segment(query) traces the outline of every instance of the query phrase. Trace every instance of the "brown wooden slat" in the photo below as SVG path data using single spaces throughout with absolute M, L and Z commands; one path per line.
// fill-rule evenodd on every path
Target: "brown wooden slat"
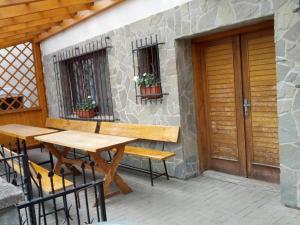
M 58 16 L 47 18 L 42 19 L 29 22 L 21 23 L 13 25 L 7 26 L 0 28 L 0 33 L 3 33 L 15 31 L 22 30 L 38 26 L 50 24 L 49 28 L 50 27 L 54 24 L 52 23 L 60 22 L 66 19 L 71 18 L 70 15 L 62 15 Z
M 232 59 L 232 55 L 230 51 L 229 50 L 227 54 L 226 52 L 224 53 L 223 51 L 223 53 L 219 55 L 213 54 L 215 55 L 208 56 L 206 57 L 206 61 L 214 60 L 219 61 L 230 59 Z
M 79 131 L 95 133 L 97 128 L 97 122 L 95 121 L 85 121 L 75 120 L 71 120 L 56 118 L 52 118 L 48 117 L 46 120 L 46 127 L 62 130 L 75 130 Z
M 234 88 L 234 85 L 232 84 L 222 84 L 212 85 L 212 84 L 208 86 L 209 90 L 222 89 L 229 89 L 227 88 L 232 89 Z
M 275 49 L 270 47 L 266 47 L 268 48 L 252 49 L 254 50 L 249 49 L 249 56 L 255 55 L 266 54 L 275 54 Z
M 129 137 L 133 137 L 147 140 L 151 140 L 172 142 L 176 143 L 178 140 L 179 131 L 179 127 L 175 126 L 160 126 L 156 125 L 134 124 L 121 123 L 107 122 L 101 122 L 100 126 L 100 130 L 99 133 L 102 134 L 111 135 L 115 135 Z
M 206 58 L 207 60 L 205 61 L 211 61 L 209 60 L 214 59 L 218 60 L 222 58 L 225 59 L 232 58 L 232 52 L 229 48 L 228 50 L 225 50 L 217 52 L 213 52 L 207 53 Z
M 229 77 L 232 73 L 232 72 L 230 73 L 223 73 L 215 74 L 217 73 L 210 74 L 209 78 L 208 76 L 208 81 L 213 80 L 223 80 L 228 78 L 228 75 Z M 233 79 L 231 78 L 229 79 L 233 81 Z
M 89 4 L 84 4 L 86 5 L 78 5 L 65 7 L 39 12 L 24 15 L 20 16 L 12 17 L 13 18 L 0 19 L 0 27 L 8 26 L 17 24 L 22 23 L 40 20 L 42 19 L 56 17 L 56 16 L 60 16 L 69 15 L 71 18 L 76 12 L 84 10 L 88 10 L 90 6 Z
M 226 43 L 223 44 L 215 45 L 207 47 L 206 50 L 206 55 L 209 55 L 209 53 L 219 53 L 224 51 L 224 50 L 232 53 L 232 47 Z
M 30 34 L 32 32 L 39 32 L 39 33 L 43 31 L 44 30 L 49 29 L 49 27 L 50 27 L 57 24 L 58 23 L 49 23 L 51 24 L 47 24 L 34 27 L 20 30 L 11 32 L 0 33 L 0 38 L 12 37 L 19 34 Z M 4 43 L 0 43 L 2 46 L 3 44 Z
M 209 80 L 208 83 L 211 84 L 215 85 L 216 84 L 232 84 L 234 81 L 232 78 L 230 79 L 221 79 Z
M 248 47 L 251 51 L 251 48 L 260 49 L 264 49 L 269 47 L 274 49 L 275 45 L 275 43 L 269 40 L 265 41 L 261 42 L 261 41 L 258 43 L 248 42 Z
M 220 65 L 210 66 L 212 67 L 207 66 L 207 69 L 211 69 L 209 71 L 209 73 L 214 73 L 216 71 L 220 71 L 222 68 L 222 70 L 225 69 L 229 69 L 229 71 L 232 67 L 232 65 L 228 64 L 224 64 L 226 65 Z
M 230 67 L 230 69 L 227 69 L 223 68 L 223 70 L 219 70 L 219 71 L 216 70 L 210 73 L 210 77 L 211 76 L 226 75 L 225 74 L 229 75 L 233 73 L 233 71 Z
M 264 36 L 266 37 L 262 37 L 250 39 L 248 41 L 248 45 L 251 49 L 251 47 L 255 47 L 258 45 L 256 44 L 269 43 L 274 43 L 274 38 L 271 36 Z
M 0 8 L 0 19 L 10 18 L 14 17 L 33 13 L 38 12 L 64 7 L 89 3 L 94 2 L 94 0 L 43 0 L 45 1 L 40 1 L 32 3 L 12 6 Z
M 266 58 L 262 59 L 259 59 L 250 61 L 249 59 L 249 64 L 250 66 L 255 65 L 263 65 L 270 64 L 274 63 L 274 58 Z
M 263 65 L 252 65 L 250 68 L 250 72 L 254 71 L 258 71 L 271 70 L 275 70 L 276 68 L 275 64 L 267 64 Z
M 26 4 L 35 2 L 44 1 L 42 0 L 1 0 L 0 3 L 0 8 L 5 7 L 18 5 L 22 4 Z
M 263 59 L 275 59 L 269 54 L 271 53 L 264 53 L 266 54 L 251 55 L 249 55 L 249 61 L 253 61 Z

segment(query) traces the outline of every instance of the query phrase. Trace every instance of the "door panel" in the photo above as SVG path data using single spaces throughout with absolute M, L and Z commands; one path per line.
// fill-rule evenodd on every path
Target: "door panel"
M 242 114 L 241 107 L 239 103 L 241 99 L 241 83 L 239 65 L 239 55 L 235 52 L 239 44 L 238 40 L 235 38 L 227 38 L 225 39 L 208 43 L 202 46 L 203 56 L 206 62 L 202 64 L 202 69 L 204 77 L 204 87 L 206 90 L 205 103 L 206 107 L 207 125 L 209 149 L 209 155 L 208 166 L 212 169 L 224 171 L 235 174 L 241 175 L 245 175 L 245 170 L 242 169 L 245 164 L 244 151 L 243 123 L 239 123 L 242 119 Z
M 239 175 L 271 181 L 279 181 L 279 158 L 276 83 L 275 49 L 273 29 L 266 28 L 262 31 L 258 31 L 246 33 L 240 33 L 233 36 L 213 41 L 194 44 L 193 58 L 195 54 L 194 69 L 199 78 L 195 77 L 196 96 L 199 100 L 198 111 L 199 121 L 201 146 L 205 164 L 205 169 L 212 169 Z M 246 102 L 250 106 L 244 107 Z
M 242 35 L 242 48 L 243 70 L 244 97 L 250 100 L 251 104 L 250 115 L 245 117 L 245 122 L 248 172 L 248 176 L 251 177 L 274 181 L 279 180 L 279 155 L 277 109 L 276 82 L 275 57 L 274 35 L 272 30 L 263 31 Z

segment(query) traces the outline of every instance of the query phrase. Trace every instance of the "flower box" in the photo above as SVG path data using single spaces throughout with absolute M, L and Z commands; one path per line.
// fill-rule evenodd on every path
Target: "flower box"
M 140 86 L 140 90 L 141 96 L 142 98 L 153 99 L 161 98 L 162 94 L 161 87 L 160 85 L 157 85 L 148 87 L 144 86 Z
M 94 109 L 85 110 L 81 110 L 79 109 L 75 111 L 76 115 L 81 118 L 92 118 L 96 116 L 96 113 Z

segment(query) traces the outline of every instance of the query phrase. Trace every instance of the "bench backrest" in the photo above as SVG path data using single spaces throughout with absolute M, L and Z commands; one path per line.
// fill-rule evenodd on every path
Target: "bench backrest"
M 23 168 L 23 163 L 20 157 L 16 157 L 14 156 L 18 156 L 18 154 L 11 150 L 5 147 L 0 146 L 0 159 L 5 159 L 5 163 L 17 173 L 21 175 L 25 174 L 24 173 Z M 14 157 L 16 158 L 14 158 L 10 159 L 8 158 Z
M 23 167 L 23 163 L 21 158 L 19 157 L 18 157 L 11 159 L 7 159 L 6 162 L 9 166 L 9 167 L 14 169 L 15 172 L 21 175 L 24 175 Z M 0 158 L 1 159 L 9 158 L 13 156 L 17 156 L 19 155 L 15 152 L 5 147 L 1 147 Z M 33 170 L 32 165 L 32 164 L 36 164 L 28 160 L 29 164 L 29 169 L 31 173 L 34 172 L 33 174 L 35 174 L 35 170 Z
M 46 127 L 55 129 L 64 130 L 73 130 L 87 132 L 95 133 L 97 128 L 97 122 L 95 121 L 85 121 L 75 120 L 71 120 L 56 118 L 47 118 L 46 121 Z
M 41 176 L 41 180 L 42 186 L 43 191 L 48 193 L 52 192 L 52 186 L 50 178 L 48 176 L 49 171 L 48 170 L 29 160 L 28 159 L 30 174 L 31 172 L 32 177 L 37 185 L 39 185 L 39 182 L 37 178 L 38 172 Z M 24 176 L 24 172 L 21 158 L 16 158 L 12 159 L 14 160 L 8 159 L 5 161 L 10 168 L 13 168 L 14 171 L 22 176 Z M 0 159 L 10 158 L 12 156 L 18 156 L 18 154 L 9 149 L 5 147 L 0 147 Z M 62 185 L 62 177 L 58 176 L 59 175 L 54 174 L 53 179 L 52 177 L 54 192 L 56 192 L 62 190 L 63 186 Z M 65 178 L 64 183 L 65 181 L 65 187 L 68 187 L 73 185 L 73 183 Z
M 179 127 L 175 126 L 148 125 L 140 124 L 117 123 L 111 122 L 101 122 L 100 127 L 99 133 L 101 134 L 112 135 L 122 136 L 134 138 L 137 138 L 145 140 L 157 141 L 170 142 L 177 143 L 179 134 Z
M 52 186 L 50 178 L 48 176 L 49 171 L 46 169 L 31 161 L 29 161 L 30 171 L 34 180 L 35 180 L 36 184 L 39 184 L 39 182 L 37 178 L 37 175 L 40 174 L 42 179 L 41 180 L 42 188 L 44 192 L 52 193 Z M 58 175 L 54 174 L 54 175 L 52 178 L 54 192 L 61 191 L 63 188 L 62 181 L 62 177 Z M 66 188 L 72 186 L 73 184 L 72 182 L 66 179 L 64 179 L 65 186 Z

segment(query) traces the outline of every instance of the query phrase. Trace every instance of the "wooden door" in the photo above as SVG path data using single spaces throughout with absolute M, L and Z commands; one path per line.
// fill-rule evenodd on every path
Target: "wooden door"
M 195 80 L 195 89 L 198 106 L 198 127 L 200 131 L 200 143 L 204 167 L 203 169 L 212 169 L 239 175 L 271 181 L 279 181 L 279 159 L 276 86 L 275 56 L 274 35 L 272 29 L 265 29 L 261 31 L 253 31 L 246 33 L 239 33 L 213 41 L 197 43 L 193 45 L 193 49 Z
M 206 124 L 208 144 L 208 152 L 209 156 L 208 163 L 209 168 L 239 175 L 246 175 L 245 164 L 245 156 L 244 129 L 241 100 L 242 102 L 242 87 L 240 66 L 239 43 L 238 37 L 231 37 L 220 40 L 207 43 L 201 46 L 202 57 L 204 60 L 202 64 L 203 80 L 203 89 L 205 89 L 204 98 L 206 113 Z
M 248 176 L 261 179 L 273 181 L 279 180 L 279 152 L 277 110 L 276 81 L 275 49 L 273 29 L 261 31 L 242 35 L 241 39 L 243 75 L 244 93 L 244 99 L 248 100 L 250 104 L 249 111 L 245 116 L 245 124 L 246 138 L 247 154 Z

